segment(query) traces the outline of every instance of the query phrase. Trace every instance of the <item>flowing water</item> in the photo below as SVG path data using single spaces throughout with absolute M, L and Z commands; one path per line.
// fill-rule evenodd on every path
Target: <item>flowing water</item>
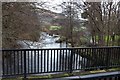
M 59 39 L 60 38 L 59 35 L 55 35 L 51 36 L 48 34 L 44 32 L 43 33 L 42 31 L 41 36 L 38 42 L 34 42 L 25 40 L 23 41 L 19 41 L 18 43 L 22 45 L 22 48 L 29 49 L 29 48 L 33 49 L 37 49 L 50 48 L 65 48 L 66 46 L 65 42 L 63 43 L 56 43 L 55 41 Z
M 22 45 L 22 48 L 26 48 L 29 49 L 30 47 L 31 49 L 44 49 L 45 48 L 46 49 L 46 48 L 65 48 L 66 46 L 65 42 L 64 43 L 56 43 L 56 40 L 58 40 L 60 38 L 59 35 L 53 35 L 53 36 L 50 36 L 49 34 L 43 32 L 41 35 L 40 40 L 38 42 L 27 41 L 28 40 L 20 41 L 18 43 Z M 49 55 L 49 59 L 48 60 L 49 60 L 48 62 L 42 63 L 42 65 L 50 65 L 46 67 L 46 66 L 39 67 L 39 70 L 41 70 L 41 68 L 44 70 L 45 69 L 47 70 L 47 67 L 51 68 L 51 66 L 54 66 L 54 63 L 56 64 L 57 63 L 58 65 L 60 65 L 61 63 L 60 63 L 60 58 L 58 59 L 58 63 L 57 62 L 53 62 L 56 61 L 57 58 L 57 55 L 54 56 L 53 53 L 58 53 L 58 57 L 60 57 L 60 55 L 61 53 L 58 51 L 59 52 L 53 51 L 52 52 L 50 51 L 50 52 L 45 52 L 46 54 L 43 54 L 43 55 L 39 54 L 39 57 L 43 56 L 42 57 L 47 57 Z M 76 67 L 77 66 L 77 69 L 80 69 L 81 68 L 81 65 L 77 65 L 77 64 L 80 64 L 81 59 L 83 58 L 81 56 L 79 56 L 76 53 L 74 58 L 75 58 L 75 63 L 74 63 L 74 67 Z M 64 52 L 64 55 L 63 56 L 66 56 L 66 54 L 67 54 L 67 57 L 70 57 L 70 55 L 69 55 L 71 52 L 67 53 L 68 51 L 67 52 Z M 36 52 L 36 54 L 34 55 L 33 53 L 32 56 L 34 57 L 34 56 L 38 56 L 38 52 Z M 69 64 L 68 63 L 65 63 L 61 65 L 67 65 L 69 67 Z M 27 56 L 28 59 L 31 59 L 31 55 Z M 59 68 L 59 66 L 55 65 L 55 70 L 56 70 L 56 68 Z M 29 64 L 29 67 L 31 69 L 31 63 Z M 36 63 L 39 63 L 37 62 L 37 58 L 36 58 Z M 63 59 L 64 61 L 63 62 L 67 59 Z M 44 58 L 42 60 L 44 62 Z M 34 64 L 34 60 L 32 64 Z M 50 64 L 52 60 L 52 64 Z M 54 67 L 52 67 L 52 71 Z M 39 64 L 36 64 L 36 66 Z M 39 53 L 41 53 L 40 51 Z M 31 60 L 29 60 L 30 62 Z M 49 69 L 48 71 L 50 71 Z M 35 66 L 32 66 L 35 67 Z M 48 54 L 48 53 L 50 53 Z M 29 52 L 30 53 L 30 52 Z M 43 52 L 44 53 L 44 52 Z M 52 55 L 52 56 L 51 55 Z M 55 60 L 54 60 L 55 59 Z M 47 61 L 47 60 L 46 60 Z M 63 66 L 62 66 L 63 67 Z M 34 69 L 34 68 L 33 68 Z

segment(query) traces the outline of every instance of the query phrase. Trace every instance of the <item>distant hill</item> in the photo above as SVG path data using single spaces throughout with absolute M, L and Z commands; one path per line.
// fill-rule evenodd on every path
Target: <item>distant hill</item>
M 39 14 L 40 18 L 39 16 L 40 21 L 41 21 L 45 24 L 54 24 L 52 21 L 55 19 L 64 18 L 65 16 L 61 13 L 56 13 L 49 10 L 43 9 L 41 9 L 41 12 Z

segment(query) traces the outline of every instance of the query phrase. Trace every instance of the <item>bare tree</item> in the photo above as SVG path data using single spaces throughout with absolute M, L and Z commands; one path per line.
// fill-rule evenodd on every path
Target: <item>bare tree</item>
M 118 12 L 119 10 L 118 9 L 119 5 L 118 7 L 118 2 L 84 2 L 84 7 L 83 9 L 87 17 L 88 21 L 88 26 L 90 33 L 91 31 L 92 40 L 93 44 L 98 44 L 100 46 L 109 46 L 114 45 L 112 46 L 117 45 L 114 43 L 118 40 L 113 37 L 118 36 L 120 35 L 117 35 L 116 30 L 118 29 L 117 26 L 119 22 L 117 21 L 119 20 L 118 17 L 119 13 Z
M 36 3 L 28 2 L 13 2 L 15 3 L 11 2 L 4 2 L 2 5 L 2 9 L 3 17 L 2 15 L 3 21 L 3 37 L 2 35 L 3 41 L 3 48 L 18 48 L 20 47 L 17 43 L 18 40 L 29 40 L 36 41 L 38 40 L 40 35 L 39 36 L 40 32 L 40 22 L 38 16 L 39 18 L 39 14 L 38 13 L 40 9 L 37 8 Z

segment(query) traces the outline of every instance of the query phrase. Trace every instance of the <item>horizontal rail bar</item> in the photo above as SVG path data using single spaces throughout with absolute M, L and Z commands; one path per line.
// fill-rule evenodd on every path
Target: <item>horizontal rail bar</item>
M 60 48 L 42 49 L 4 49 L 2 50 L 3 64 L 3 76 L 21 75 L 22 74 L 26 77 L 27 75 L 32 74 L 48 73 L 53 72 L 71 72 L 77 70 L 85 70 L 83 71 L 102 69 L 108 69 L 114 67 L 119 67 L 120 65 L 120 46 L 115 46 L 117 47 L 90 47 L 68 48 Z
M 53 49 L 57 50 L 61 50 L 65 49 L 63 50 L 70 49 L 92 49 L 92 48 L 96 49 L 100 49 L 103 48 L 101 49 L 106 48 L 120 48 L 120 46 L 108 46 L 110 47 L 106 46 L 102 46 L 100 47 L 74 47 L 62 48 L 49 48 L 37 49 L 1 49 L 0 52 L 1 50 L 12 51 L 10 50 L 14 51 L 13 50 L 17 51 L 22 50 L 22 51 L 26 50 L 24 51 L 33 50 L 55 50 Z

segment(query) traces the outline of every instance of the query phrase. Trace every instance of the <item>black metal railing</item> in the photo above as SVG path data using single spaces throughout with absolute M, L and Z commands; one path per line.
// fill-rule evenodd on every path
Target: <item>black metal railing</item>
M 64 71 L 71 72 L 77 70 L 88 70 L 103 69 L 107 69 L 113 67 L 119 67 L 120 65 L 120 47 L 96 47 L 92 48 L 90 47 L 88 48 L 66 48 L 48 49 L 24 49 L 6 50 L 2 50 L 3 68 L 3 77 L 9 76 L 24 75 L 24 77 L 25 77 L 30 74 L 51 73 L 49 72 L 66 72 Z

